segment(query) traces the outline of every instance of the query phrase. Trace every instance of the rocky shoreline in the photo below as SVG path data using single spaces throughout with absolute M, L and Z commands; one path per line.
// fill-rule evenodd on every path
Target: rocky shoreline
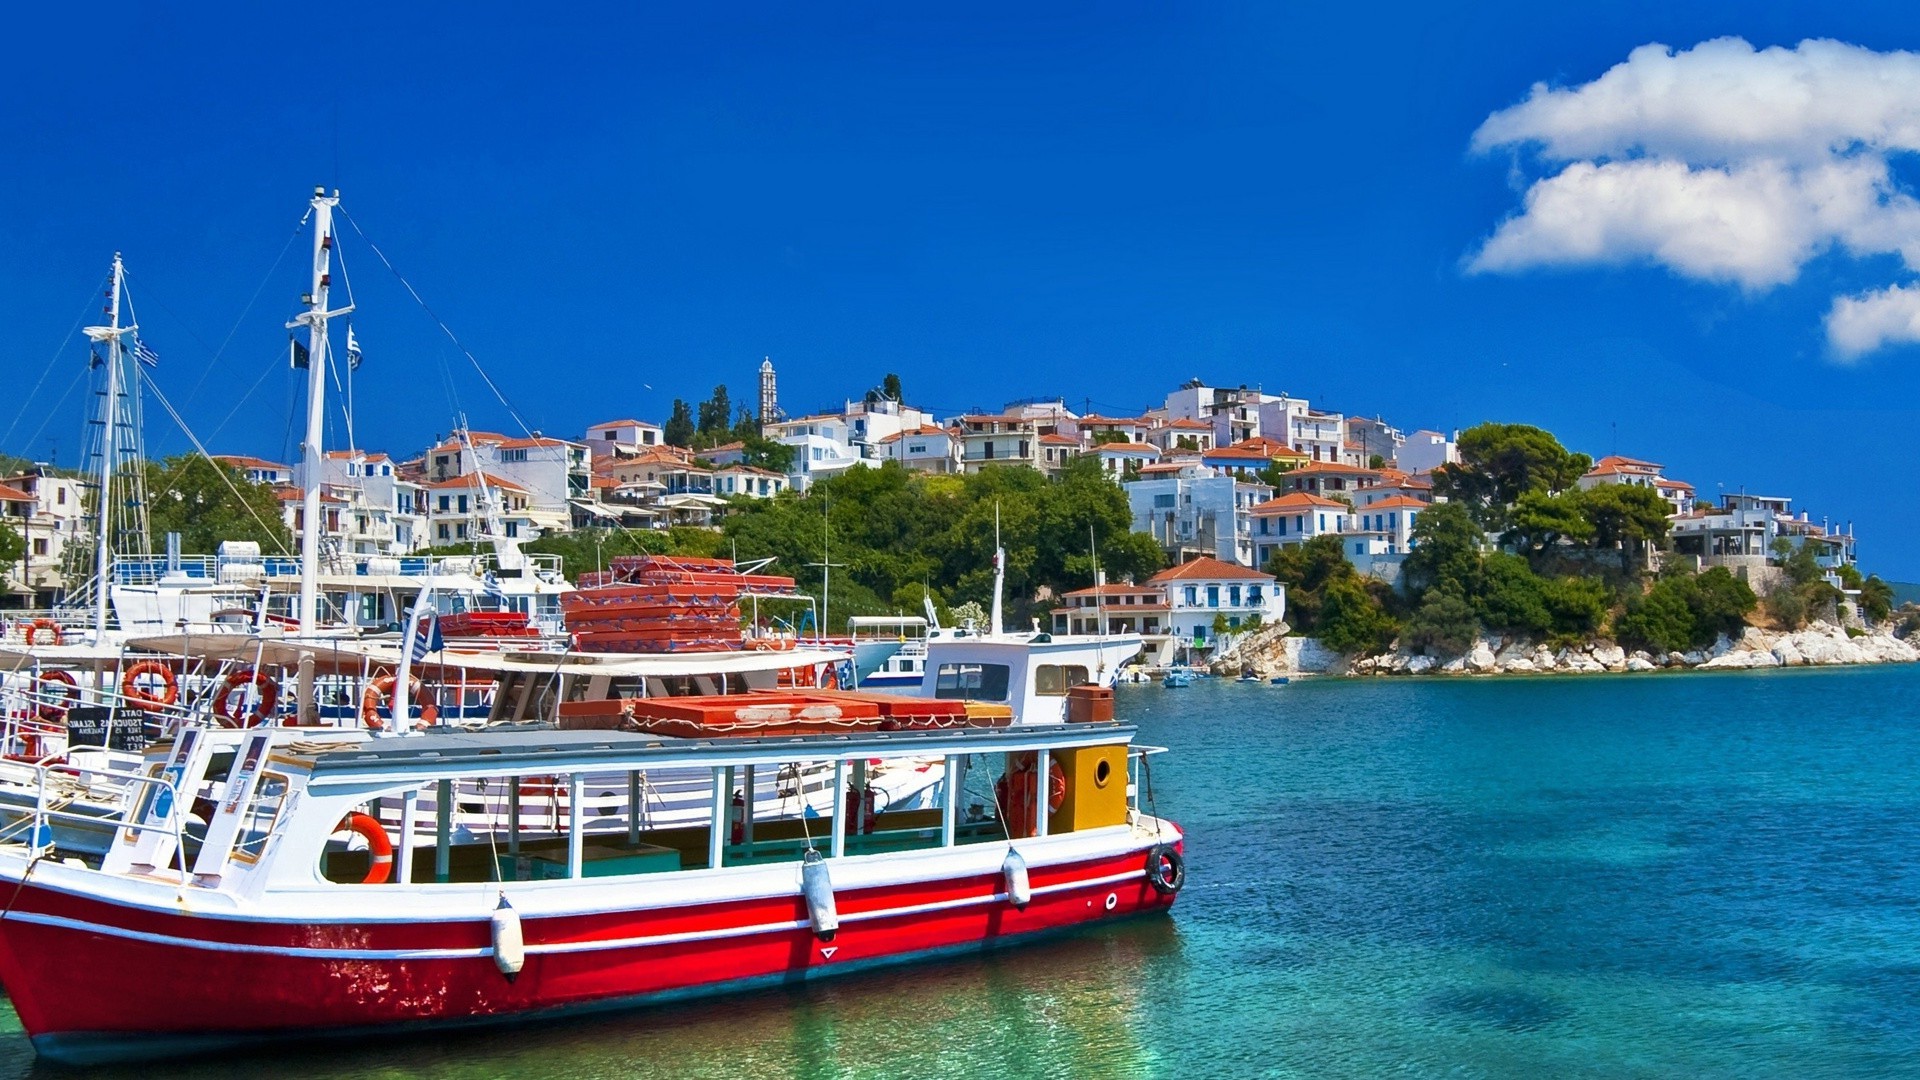
M 1217 674 L 1237 674 L 1249 667 L 1258 677 L 1309 675 L 1390 676 L 1457 676 L 1622 673 L 1668 670 L 1738 670 L 1759 668 L 1920 662 L 1920 648 L 1886 630 L 1849 629 L 1826 622 L 1816 622 L 1801 630 L 1789 632 L 1748 628 L 1735 640 L 1722 635 L 1709 649 L 1661 654 L 1627 650 L 1613 642 L 1599 641 L 1555 649 L 1523 638 L 1483 637 L 1461 656 L 1435 657 L 1399 650 L 1373 656 L 1351 657 L 1326 648 L 1316 640 L 1269 631 L 1244 639 L 1211 665 Z

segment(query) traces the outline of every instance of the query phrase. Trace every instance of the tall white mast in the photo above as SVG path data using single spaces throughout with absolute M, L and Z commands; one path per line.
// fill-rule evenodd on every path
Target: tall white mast
M 308 309 L 287 326 L 291 329 L 304 325 L 309 332 L 307 424 L 303 450 L 303 469 L 305 484 L 301 553 L 300 632 L 305 635 L 315 632 L 318 622 L 318 560 L 321 529 L 322 450 L 325 371 L 327 360 L 328 319 L 351 312 L 352 305 L 334 312 L 327 309 L 333 241 L 332 213 L 340 198 L 337 190 L 329 197 L 324 187 L 316 187 L 311 203 L 315 223 L 311 291 L 306 298 Z
M 110 557 L 112 478 L 118 451 L 117 433 L 119 416 L 118 403 L 122 354 L 120 338 L 132 329 L 120 327 L 120 311 L 124 272 L 121 254 L 114 255 L 108 307 L 109 325 L 105 327 L 90 327 L 85 331 L 90 340 L 107 342 L 108 349 L 105 397 L 102 409 L 103 428 L 97 501 L 98 531 L 95 555 L 95 597 L 94 628 L 96 644 L 104 641 L 109 600 L 108 580 Z

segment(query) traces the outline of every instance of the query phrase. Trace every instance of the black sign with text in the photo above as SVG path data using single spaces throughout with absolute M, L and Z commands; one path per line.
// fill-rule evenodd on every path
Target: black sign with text
M 76 706 L 68 709 L 67 728 L 69 747 L 102 746 L 112 749 L 135 752 L 144 750 L 146 746 L 145 724 L 148 714 L 138 709 L 113 710 L 103 706 Z

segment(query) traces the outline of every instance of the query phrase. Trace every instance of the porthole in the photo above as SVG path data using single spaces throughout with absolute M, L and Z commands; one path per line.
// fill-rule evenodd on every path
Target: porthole
M 1098 762 L 1094 771 L 1094 779 L 1096 787 L 1105 787 L 1111 776 L 1111 765 L 1109 761 L 1103 759 Z

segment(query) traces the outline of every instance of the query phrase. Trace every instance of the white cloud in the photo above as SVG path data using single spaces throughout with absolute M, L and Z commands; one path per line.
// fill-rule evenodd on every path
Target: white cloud
M 1920 286 L 1903 286 L 1895 285 L 1859 296 L 1836 298 L 1826 318 L 1826 327 L 1830 344 L 1840 357 L 1851 359 L 1889 344 L 1920 342 Z
M 1532 268 L 1652 263 L 1689 278 L 1760 290 L 1791 283 L 1809 260 L 1836 248 L 1857 257 L 1896 253 L 1909 270 L 1920 271 L 1920 204 L 1895 181 L 1888 161 L 1893 155 L 1920 152 L 1920 54 L 1878 52 L 1839 42 L 1810 39 L 1793 48 L 1755 49 L 1743 40 L 1724 37 L 1681 51 L 1647 44 L 1593 82 L 1564 89 L 1535 84 L 1525 101 L 1490 115 L 1472 137 L 1476 152 L 1530 149 L 1554 171 L 1528 185 L 1520 211 L 1503 221 L 1465 264 L 1470 272 L 1514 272 Z M 1854 329 L 1879 324 L 1849 305 L 1880 305 L 1874 318 L 1887 317 L 1892 290 L 1837 301 L 1827 323 L 1834 350 L 1846 356 L 1916 336 L 1910 331 L 1880 333 Z

